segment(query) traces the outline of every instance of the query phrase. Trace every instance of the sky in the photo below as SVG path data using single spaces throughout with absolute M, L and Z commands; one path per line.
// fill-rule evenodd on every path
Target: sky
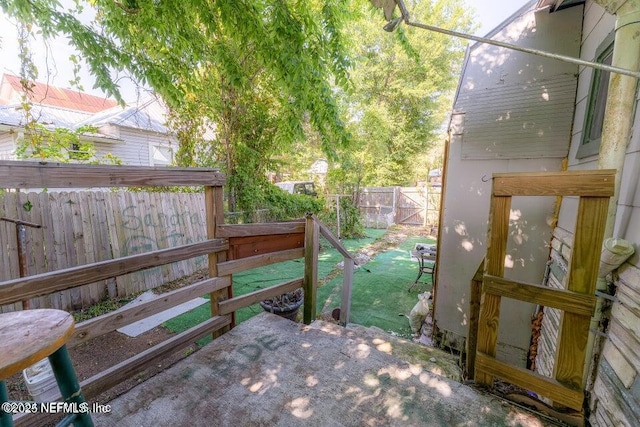
M 69 82 L 73 77 L 73 66 L 69 63 L 68 59 L 74 52 L 66 41 L 62 39 L 51 43 L 48 49 L 41 43 L 33 43 L 31 47 L 34 53 L 34 59 L 39 72 L 39 81 L 46 81 L 54 86 L 69 87 Z M 464 0 L 467 5 L 476 11 L 476 19 L 480 26 L 475 35 L 484 36 L 527 2 L 527 0 Z M 18 45 L 16 39 L 16 27 L 0 11 L 0 73 L 7 73 L 18 75 L 20 70 L 20 64 L 18 58 Z M 122 94 L 125 100 L 130 101 L 136 99 L 141 95 L 130 81 L 123 79 L 121 83 Z M 85 91 L 96 95 L 105 96 L 98 90 L 92 88 L 93 80 L 84 67 L 81 73 L 81 83 Z

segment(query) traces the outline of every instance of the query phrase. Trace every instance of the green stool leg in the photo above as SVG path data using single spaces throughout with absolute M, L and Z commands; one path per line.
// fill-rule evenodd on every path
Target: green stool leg
M 60 391 L 65 402 L 75 402 L 79 404 L 85 402 L 84 398 L 66 347 L 64 345 L 48 357 L 52 367 Z M 93 427 L 94 425 L 89 412 L 76 415 L 73 425 L 77 427 Z
M 13 418 L 11 414 L 5 412 L 0 409 L 0 426 L 7 427 L 13 427 Z M 0 381 L 0 404 L 6 402 L 10 399 L 8 397 L 8 392 L 4 381 Z

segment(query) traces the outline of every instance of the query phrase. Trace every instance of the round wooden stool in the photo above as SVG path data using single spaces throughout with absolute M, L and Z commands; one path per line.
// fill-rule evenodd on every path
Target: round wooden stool
M 49 309 L 33 309 L 0 314 L 0 343 L 3 349 L 0 353 L 0 403 L 8 401 L 8 395 L 4 380 L 30 366 L 42 359 L 48 357 L 64 402 L 79 404 L 85 402 L 65 344 L 74 329 L 74 321 L 72 315 L 64 311 Z M 88 411 L 87 412 L 70 414 L 58 425 L 94 426 Z M 0 425 L 13 426 L 12 415 L 0 410 Z

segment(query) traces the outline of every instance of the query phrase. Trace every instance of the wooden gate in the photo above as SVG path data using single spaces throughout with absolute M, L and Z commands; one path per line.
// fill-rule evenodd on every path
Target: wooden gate
M 581 412 L 584 398 L 583 375 L 590 321 L 596 304 L 595 291 L 601 249 L 609 201 L 614 192 L 615 170 L 595 170 L 548 173 L 494 174 L 489 223 L 489 231 L 482 286 L 475 371 L 475 382 L 491 386 L 494 376 L 547 397 L 560 404 Z M 554 289 L 538 285 L 512 281 L 503 277 L 509 227 L 510 210 L 512 196 L 578 196 L 579 201 L 573 249 L 566 279 L 566 289 Z M 500 305 L 502 296 L 558 309 L 563 311 L 554 368 L 554 378 L 548 378 L 522 368 L 509 365 L 495 359 L 500 315 Z
M 403 187 L 399 189 L 396 216 L 396 224 L 418 225 L 426 225 L 426 213 L 428 201 L 427 196 L 427 187 Z

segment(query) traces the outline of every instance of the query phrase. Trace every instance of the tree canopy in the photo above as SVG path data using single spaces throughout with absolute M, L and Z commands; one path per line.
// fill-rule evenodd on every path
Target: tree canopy
M 430 149 L 444 138 L 443 124 L 450 106 L 464 56 L 464 42 L 444 35 L 401 25 L 393 34 L 383 31 L 380 9 L 372 11 L 362 2 L 359 10 L 345 26 L 345 38 L 350 40 L 348 53 L 352 64 L 350 71 L 351 86 L 349 91 L 339 91 L 338 95 L 352 139 L 351 145 L 345 149 L 338 149 L 330 179 L 337 191 L 347 193 L 362 186 L 412 185 L 418 178 L 427 179 L 428 169 L 440 166 L 441 155 L 434 158 Z M 407 1 L 407 6 L 416 21 L 464 32 L 472 31 L 474 24 L 462 1 L 450 0 Z
M 219 166 L 229 175 L 229 208 L 252 209 L 267 195 L 265 173 L 276 161 L 291 158 L 293 153 L 317 153 L 338 167 L 333 178 L 352 183 L 377 185 L 400 184 L 411 181 L 411 161 L 431 144 L 441 122 L 462 56 L 461 42 L 436 34 L 401 29 L 392 35 L 382 31 L 383 16 L 365 0 L 247 0 L 227 1 L 205 0 L 75 0 L 69 9 L 54 0 L 0 0 L 3 11 L 23 23 L 28 30 L 41 32 L 43 37 L 66 36 L 86 63 L 98 87 L 122 102 L 114 72 L 125 72 L 160 95 L 170 109 L 170 122 L 181 144 L 175 160 L 182 166 Z M 458 30 L 469 30 L 470 19 L 458 0 L 408 1 L 408 6 L 419 20 Z M 94 11 L 92 19 L 82 21 L 77 17 L 86 10 Z

